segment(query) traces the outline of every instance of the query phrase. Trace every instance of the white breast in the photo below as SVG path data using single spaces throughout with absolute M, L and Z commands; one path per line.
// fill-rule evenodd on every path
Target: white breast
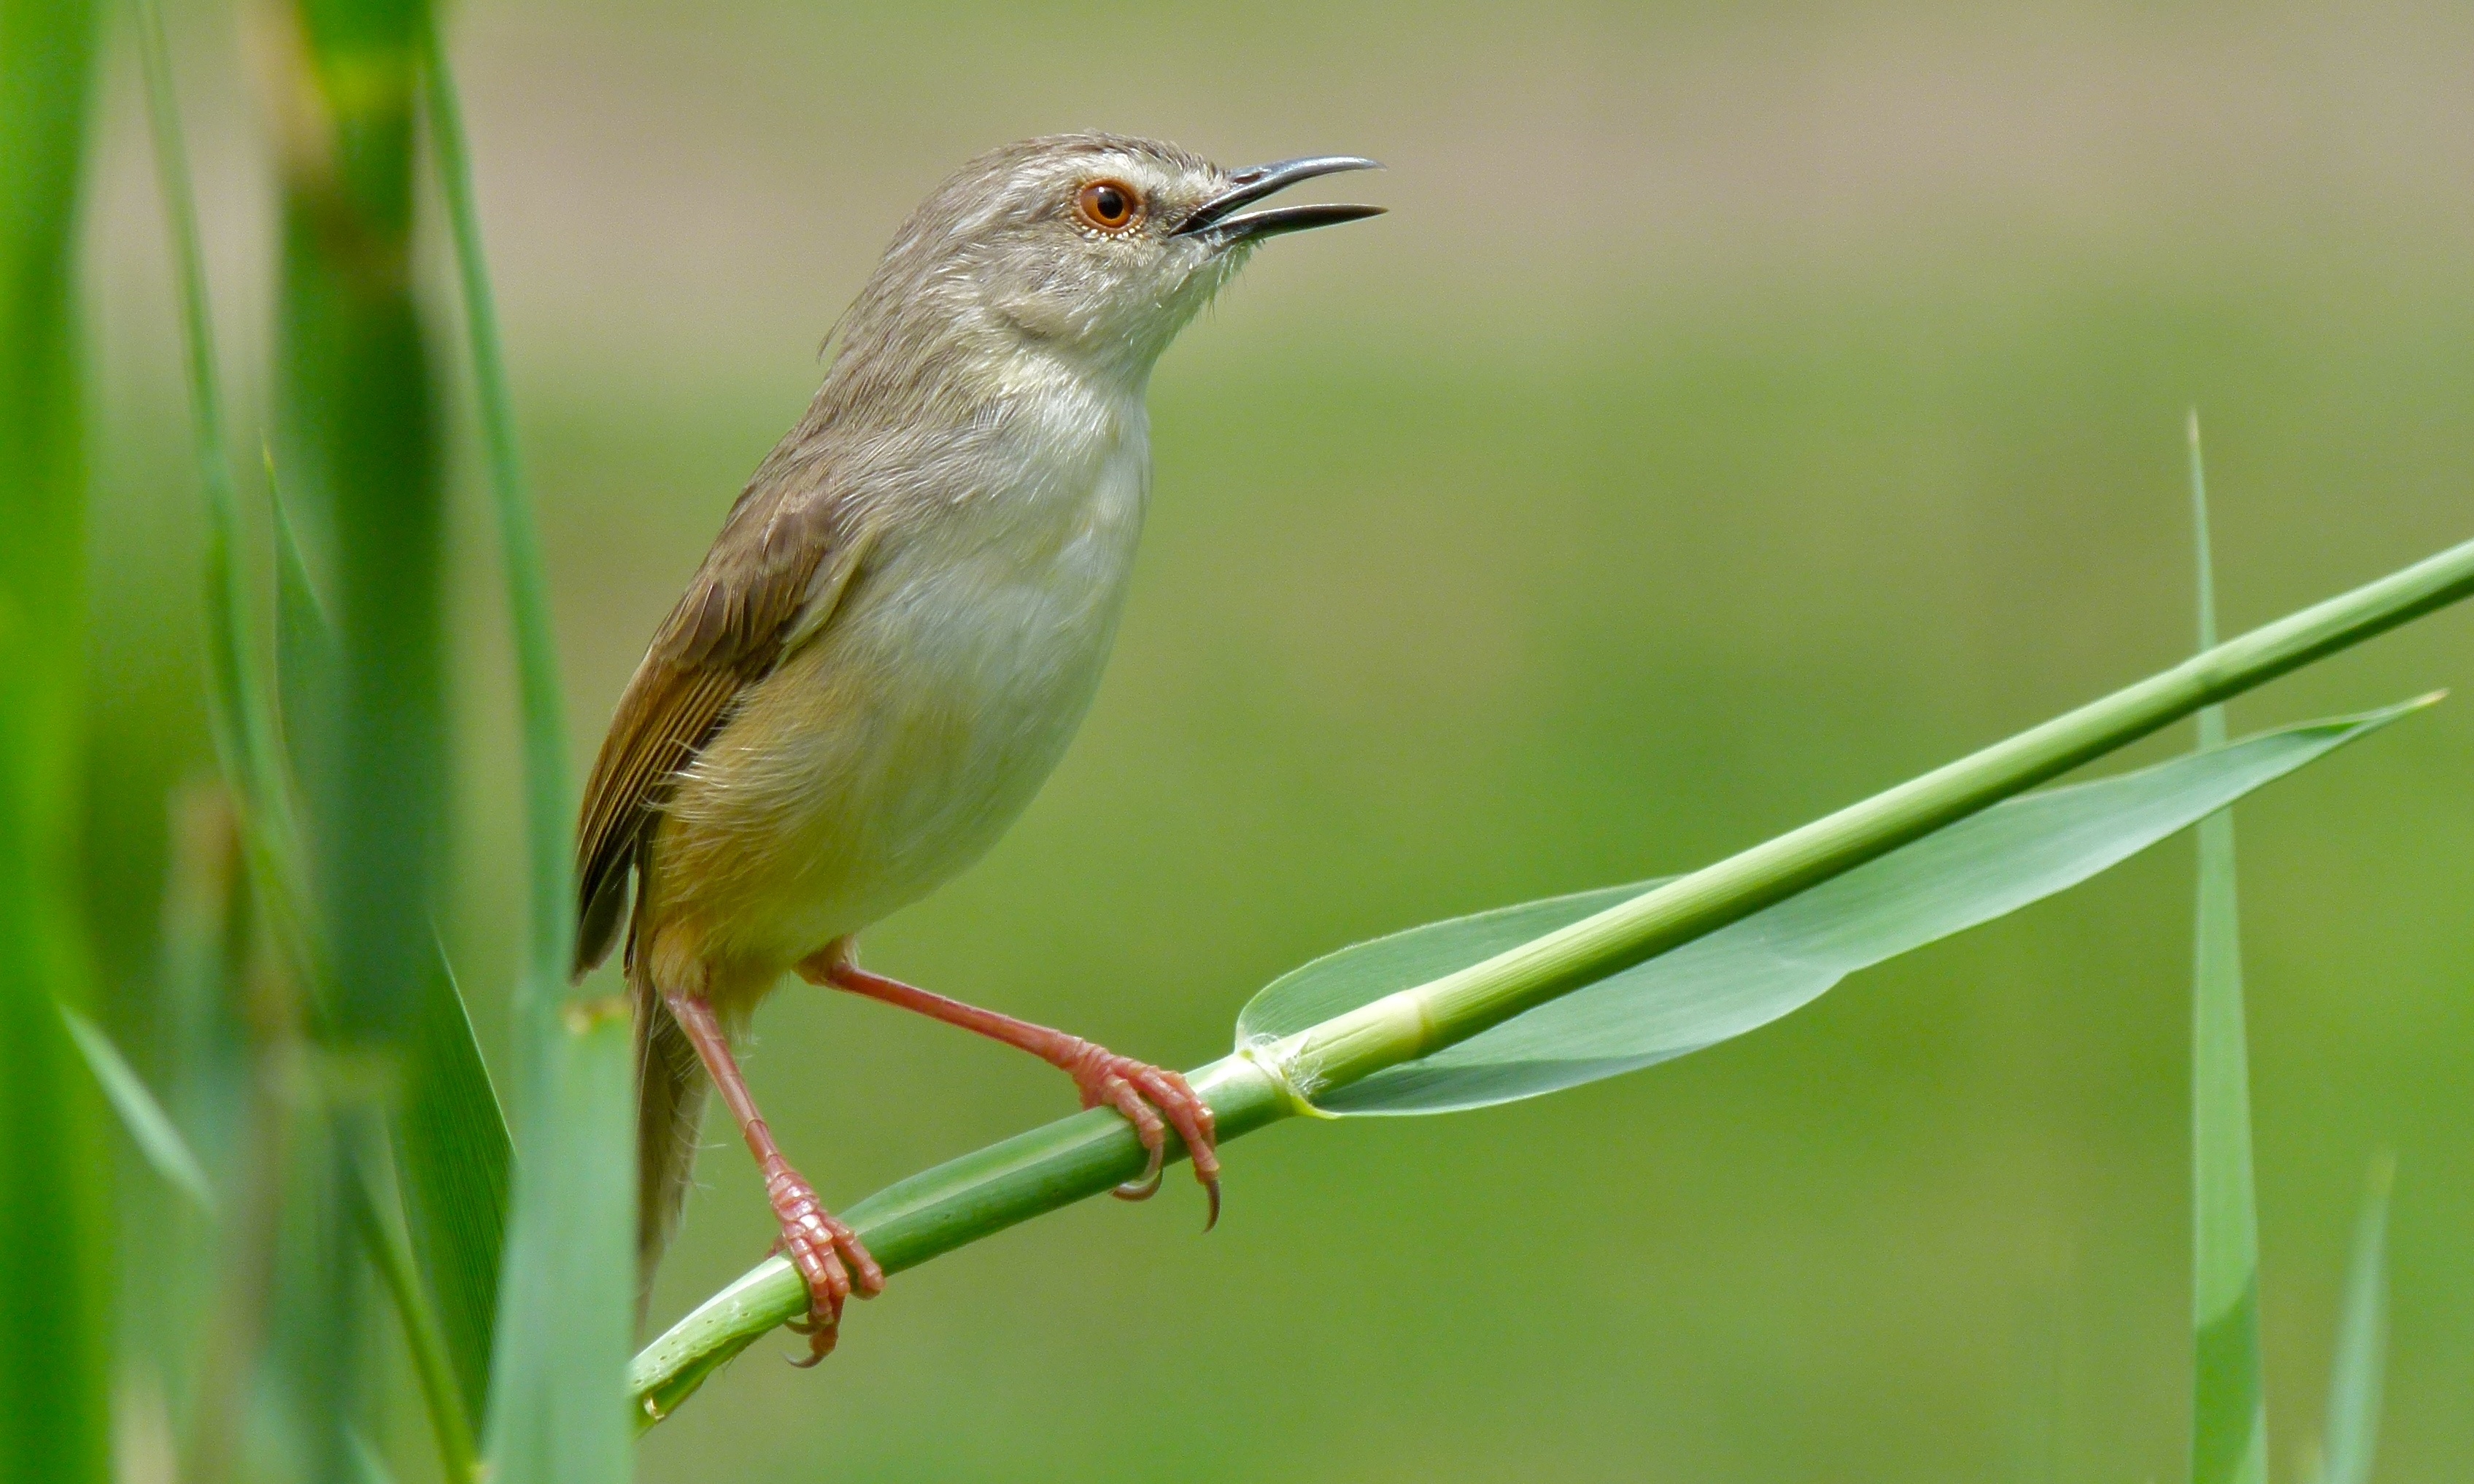
M 973 477 L 916 510 L 880 546 L 824 630 L 757 689 L 671 805 L 672 821 L 697 833 L 730 831 L 748 867 L 724 912 L 741 955 L 788 962 L 914 900 L 968 865 L 1012 823 L 1061 757 L 1092 700 L 1112 642 L 1149 496 L 1147 422 L 1139 392 L 1105 398 L 1070 382 L 1012 402 L 977 431 Z

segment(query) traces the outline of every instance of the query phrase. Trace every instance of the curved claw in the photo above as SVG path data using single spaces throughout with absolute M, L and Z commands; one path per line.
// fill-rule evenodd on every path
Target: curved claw
M 1166 1129 L 1158 1112 L 1125 1076 L 1110 1072 L 1086 1098 L 1086 1104 L 1104 1102 L 1113 1107 L 1131 1124 L 1148 1156 L 1145 1170 L 1139 1179 L 1115 1187 L 1111 1194 L 1124 1201 L 1140 1201 L 1150 1199 L 1161 1185 L 1165 1157 Z
M 1129 1121 L 1149 1156 L 1141 1178 L 1114 1188 L 1112 1195 L 1128 1202 L 1148 1199 L 1160 1188 L 1168 1130 L 1173 1127 L 1186 1149 L 1209 1201 L 1204 1231 L 1216 1226 L 1222 1208 L 1214 1114 L 1181 1075 L 1109 1053 L 1084 1041 L 1065 1065 L 1080 1086 L 1085 1107 L 1110 1106 Z
M 790 1362 L 803 1369 L 815 1365 L 835 1350 L 843 1304 L 854 1292 L 865 1299 L 883 1291 L 884 1272 L 853 1230 L 825 1209 L 804 1179 L 785 1163 L 774 1161 L 766 1171 L 767 1194 L 782 1228 L 776 1250 L 784 1253 L 799 1273 L 810 1296 L 810 1313 L 785 1326 L 810 1337 L 810 1355 Z
M 1156 1194 L 1162 1184 L 1164 1160 L 1163 1152 L 1155 1148 L 1152 1152 L 1145 1173 L 1140 1179 L 1118 1185 L 1111 1190 L 1111 1195 L 1118 1199 L 1132 1202 L 1146 1201 Z

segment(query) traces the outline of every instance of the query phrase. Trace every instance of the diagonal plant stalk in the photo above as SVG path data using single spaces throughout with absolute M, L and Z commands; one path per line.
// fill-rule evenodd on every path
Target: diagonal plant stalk
M 1539 1005 L 1708 934 L 2268 681 L 2474 594 L 2474 542 L 2469 542 L 2209 649 L 2167 670 L 1923 776 L 1471 967 L 1384 998 L 1268 1045 L 1248 1047 L 1188 1075 L 1217 1114 L 1224 1141 L 1310 1108 L 1309 1097 L 1459 1042 Z M 1140 1173 L 1144 1156 L 1128 1125 L 1102 1109 L 1058 1121 L 903 1180 L 843 1213 L 889 1272 L 909 1268 L 1012 1225 L 1102 1192 Z M 667 1415 L 712 1372 L 772 1328 L 804 1313 L 807 1298 L 789 1264 L 773 1257 L 708 1300 L 640 1353 L 630 1373 L 642 1426 Z

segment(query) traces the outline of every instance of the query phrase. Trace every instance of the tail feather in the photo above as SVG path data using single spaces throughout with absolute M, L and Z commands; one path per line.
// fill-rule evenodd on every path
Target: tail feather
M 698 1147 L 700 1122 L 709 1082 L 695 1051 L 651 982 L 646 955 L 630 954 L 628 981 L 635 1010 L 635 1043 L 639 1076 L 638 1104 L 640 1315 L 648 1302 L 660 1258 L 676 1229 Z

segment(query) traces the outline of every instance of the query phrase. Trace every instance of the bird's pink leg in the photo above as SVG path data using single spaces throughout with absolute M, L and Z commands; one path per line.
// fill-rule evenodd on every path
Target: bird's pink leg
M 854 1231 L 825 1209 L 808 1181 L 788 1164 L 755 1104 L 710 1004 L 691 994 L 668 994 L 664 1001 L 694 1047 L 738 1123 L 764 1180 L 765 1189 L 782 1232 L 780 1248 L 801 1275 L 810 1295 L 810 1318 L 802 1329 L 810 1338 L 811 1355 L 802 1365 L 814 1365 L 835 1348 L 843 1302 L 854 1292 L 865 1299 L 883 1291 L 884 1272 Z
M 1114 1191 L 1122 1199 L 1142 1200 L 1157 1191 L 1163 1162 L 1166 1128 L 1175 1128 L 1208 1196 L 1207 1230 L 1218 1220 L 1221 1203 L 1214 1114 L 1179 1073 L 1122 1057 L 1085 1039 L 954 1000 L 860 968 L 843 939 L 799 964 L 799 973 L 810 982 L 865 996 L 962 1028 L 1027 1051 L 1066 1072 L 1077 1083 L 1084 1107 L 1111 1106 L 1130 1122 L 1150 1157 L 1144 1177 Z

